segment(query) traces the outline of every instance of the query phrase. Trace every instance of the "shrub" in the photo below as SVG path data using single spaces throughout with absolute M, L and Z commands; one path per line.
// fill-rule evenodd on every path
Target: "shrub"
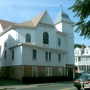
M 29 84 L 39 83 L 43 83 L 54 82 L 67 81 L 73 80 L 74 79 L 68 76 L 48 76 L 46 77 L 22 77 L 22 82 Z

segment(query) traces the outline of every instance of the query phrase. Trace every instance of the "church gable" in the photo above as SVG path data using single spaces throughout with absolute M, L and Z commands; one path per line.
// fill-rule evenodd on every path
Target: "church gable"
M 53 25 L 54 25 L 54 24 L 50 16 L 47 11 L 46 11 L 43 16 L 39 22 L 40 24 Z
M 0 34 L 3 30 L 1 23 L 0 24 Z

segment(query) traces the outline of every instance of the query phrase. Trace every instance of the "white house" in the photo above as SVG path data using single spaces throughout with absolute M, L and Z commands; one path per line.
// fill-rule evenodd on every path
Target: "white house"
M 74 51 L 75 59 L 75 65 L 77 66 L 78 72 L 79 73 L 85 72 L 90 70 L 90 47 L 86 47 L 85 49 L 83 44 L 82 47 L 83 48 L 80 48 L 76 47 Z
M 15 23 L 7 21 L 1 20 L 0 21 L 0 42 L 1 50 L 0 54 L 1 58 L 0 63 L 1 75 L 5 77 L 11 77 L 16 79 L 20 79 L 25 76 L 30 76 L 34 77 L 43 76 L 51 76 L 68 75 L 74 77 L 74 43 L 73 26 L 72 28 L 73 23 L 67 14 L 61 10 L 57 15 L 55 21 L 54 23 L 46 10 L 33 19 L 25 22 L 19 23 Z

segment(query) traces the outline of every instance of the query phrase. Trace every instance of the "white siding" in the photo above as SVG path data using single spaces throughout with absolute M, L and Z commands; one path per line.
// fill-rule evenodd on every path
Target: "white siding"
M 35 29 L 31 29 L 30 27 L 30 29 L 20 28 L 18 30 L 17 28 L 18 37 L 18 41 L 19 43 L 23 43 L 26 42 L 26 35 L 28 32 L 31 36 L 31 43 L 35 43 Z
M 28 65 L 33 65 L 46 66 L 63 66 L 64 64 L 65 58 L 64 60 L 64 56 L 61 52 L 62 56 L 62 62 L 58 62 L 58 52 L 52 51 L 53 50 L 43 49 L 37 48 L 25 46 L 23 46 L 23 51 L 24 49 L 23 56 L 24 54 L 23 60 L 23 64 Z M 46 61 L 45 58 L 45 51 L 47 51 L 51 52 L 51 61 Z M 35 49 L 37 50 L 37 59 L 35 60 L 32 59 L 32 50 Z

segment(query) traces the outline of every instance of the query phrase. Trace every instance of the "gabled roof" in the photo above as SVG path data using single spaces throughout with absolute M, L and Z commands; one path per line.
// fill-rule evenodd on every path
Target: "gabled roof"
M 0 22 L 2 26 L 3 30 L 4 30 L 10 26 L 14 24 L 16 24 L 16 23 L 3 20 L 0 20 Z
M 44 14 L 48 12 L 46 10 L 31 20 L 24 22 L 20 23 L 16 23 L 2 20 L 0 20 L 0 22 L 2 26 L 3 30 L 4 30 L 10 26 L 15 26 L 16 27 L 21 26 L 19 27 L 25 26 L 32 27 L 36 27 L 44 15 Z
M 83 50 L 80 48 L 76 47 L 75 50 Z
M 36 17 L 31 20 L 21 23 L 17 24 L 14 25 L 18 26 L 25 26 L 36 27 L 39 22 L 45 13 L 47 11 L 45 11 L 43 12 Z

